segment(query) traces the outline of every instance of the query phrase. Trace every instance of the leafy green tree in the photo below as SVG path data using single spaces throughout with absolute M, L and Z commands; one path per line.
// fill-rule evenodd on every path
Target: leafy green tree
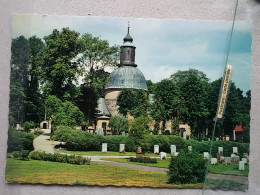
M 182 73 L 183 79 L 179 80 L 178 79 L 177 85 L 179 86 L 184 107 L 185 112 L 183 113 L 182 114 L 182 120 L 183 122 L 187 122 L 191 127 L 192 131 L 193 134 L 197 134 L 200 138 L 204 132 L 206 128 L 206 124 L 204 119 L 209 115 L 209 113 L 206 102 L 207 102 L 208 96 L 208 92 L 209 88 L 207 80 L 204 74 L 192 69 L 188 70 L 190 71 L 185 71 L 184 73 L 180 72 L 178 73 Z M 204 75 L 202 76 L 199 75 Z
M 25 120 L 25 116 L 26 106 L 25 108 L 27 90 L 28 80 L 27 74 L 28 70 L 28 66 L 30 61 L 29 51 L 29 43 L 27 39 L 23 36 L 21 36 L 17 38 L 12 40 L 11 51 L 11 64 L 10 87 L 10 93 L 9 110 L 10 108 L 9 115 L 9 121 L 12 126 L 13 126 L 17 123 L 23 123 Z
M 106 40 L 102 40 L 98 37 L 94 37 L 90 34 L 88 33 L 83 35 L 82 34 L 81 40 L 83 44 L 82 49 L 82 56 L 80 59 L 81 63 L 83 63 L 90 72 L 91 73 L 92 73 L 96 70 L 104 70 L 105 67 L 111 67 L 116 66 L 117 63 L 119 59 L 119 55 L 120 51 L 119 46 L 113 45 L 115 46 L 110 46 L 108 41 Z
M 129 122 L 127 118 L 123 116 L 115 115 L 117 116 L 113 116 L 110 118 L 109 125 L 113 130 L 115 133 L 115 134 L 119 135 L 121 131 L 122 132 L 125 132 L 123 131 L 127 132 L 129 128 Z
M 158 83 L 157 83 L 154 89 L 154 103 L 152 104 L 152 108 L 151 115 L 153 118 L 157 123 L 161 121 L 163 121 L 163 129 L 165 129 L 165 127 L 166 121 L 172 119 L 177 116 L 177 109 L 176 105 L 178 104 L 179 96 L 179 90 L 176 84 L 170 80 L 165 79 Z
M 197 76 L 200 80 L 209 81 L 209 80 L 206 75 L 206 74 L 201 71 L 194 69 L 188 69 L 190 70 L 182 71 L 178 70 L 178 71 L 170 76 L 170 80 L 171 80 L 176 83 L 182 82 L 186 80 L 189 75 L 193 74 Z
M 73 100 L 78 94 L 74 82 L 77 83 L 77 76 L 80 72 L 80 69 L 76 61 L 77 56 L 80 52 L 82 47 L 82 42 L 79 38 L 79 33 L 68 28 L 62 28 L 61 32 L 54 28 L 53 33 L 43 38 L 46 44 L 46 48 L 43 54 L 42 63 L 42 81 L 41 79 L 43 85 L 42 89 L 46 96 L 50 95 L 54 95 L 63 101 L 64 100 Z

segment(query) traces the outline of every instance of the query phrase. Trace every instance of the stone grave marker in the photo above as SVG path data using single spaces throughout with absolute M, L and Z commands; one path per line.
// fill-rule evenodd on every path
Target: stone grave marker
M 217 159 L 219 162 L 222 155 L 223 157 L 223 154 L 221 153 L 217 153 Z
M 159 154 L 159 145 L 154 145 L 154 154 Z
M 234 158 L 234 162 L 239 162 L 240 160 L 240 158 L 237 154 Z
M 175 145 L 171 145 L 170 148 L 172 156 L 174 153 L 176 153 L 176 146 Z
M 188 150 L 191 151 L 192 151 L 192 146 L 188 146 Z
M 216 141 L 219 141 L 219 138 L 217 136 Z
M 175 152 L 174 151 L 173 156 L 178 156 L 179 152 Z
M 233 154 L 237 154 L 238 152 L 238 148 L 237 147 L 233 147 Z
M 140 153 L 138 154 L 142 153 L 142 149 L 139 145 L 138 147 L 137 149 L 137 153 Z
M 222 153 L 223 155 L 223 147 L 218 147 L 218 153 Z
M 217 164 L 217 158 L 211 158 L 211 165 L 213 165 Z
M 236 156 L 233 152 L 233 154 L 231 154 L 231 161 L 234 160 L 235 155 Z
M 226 165 L 227 163 L 231 163 L 231 158 L 229 157 L 225 157 L 225 161 Z
M 121 153 L 125 153 L 125 144 L 120 144 L 119 149 L 120 154 Z
M 244 166 L 244 162 L 243 161 L 239 161 L 239 170 L 245 170 Z
M 107 152 L 107 143 L 102 143 L 102 152 Z
M 209 152 L 205 152 L 203 153 L 204 155 L 204 159 L 209 159 Z
M 164 152 L 160 152 L 160 158 L 161 160 L 166 158 L 166 153 Z
M 248 163 L 247 158 L 242 158 L 242 161 L 245 163 L 243 164 L 247 164 Z
M 224 162 L 225 161 L 225 157 L 224 156 L 220 156 L 220 162 Z

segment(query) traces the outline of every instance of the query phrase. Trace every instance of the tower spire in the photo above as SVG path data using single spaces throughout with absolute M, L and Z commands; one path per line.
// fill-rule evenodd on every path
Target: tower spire
M 128 20 L 128 25 L 127 34 L 123 40 L 125 42 L 123 43 L 128 42 L 132 42 L 133 40 L 133 39 L 130 35 L 129 33 L 130 29 L 130 23 Z

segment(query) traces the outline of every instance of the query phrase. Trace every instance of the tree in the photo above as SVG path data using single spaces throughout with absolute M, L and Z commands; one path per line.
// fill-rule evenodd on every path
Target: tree
M 115 115 L 117 116 L 113 116 L 110 118 L 109 125 L 115 132 L 118 136 L 120 133 L 121 132 L 125 132 L 123 131 L 127 132 L 129 127 L 129 122 L 127 118 L 123 116 Z
M 44 37 L 46 48 L 43 55 L 42 66 L 42 81 L 41 79 L 43 85 L 42 89 L 46 97 L 49 95 L 53 95 L 57 96 L 60 100 L 73 100 L 78 96 L 77 90 L 74 83 L 77 83 L 77 76 L 80 72 L 80 68 L 76 62 L 76 58 L 79 53 L 82 46 L 82 42 L 79 38 L 79 33 L 68 28 L 64 28 L 60 31 L 54 29 L 52 33 L 48 36 Z
M 206 102 L 208 98 L 208 92 L 209 88 L 206 76 L 203 72 L 193 69 L 188 70 L 190 71 L 179 71 L 175 74 L 171 76 L 171 77 L 180 89 L 180 96 L 181 96 L 185 112 L 182 113 L 181 120 L 188 123 L 191 127 L 192 131 L 200 137 L 204 132 L 205 127 L 206 129 L 205 117 L 209 116 L 209 111 L 208 111 Z
M 94 37 L 90 34 L 88 33 L 83 35 L 82 34 L 81 40 L 83 44 L 82 49 L 82 56 L 80 59 L 81 63 L 83 63 L 89 71 L 91 73 L 92 73 L 96 70 L 104 70 L 105 67 L 112 67 L 116 66 L 117 63 L 119 58 L 119 50 L 120 52 L 119 46 L 113 45 L 115 46 L 110 46 L 108 41 L 106 40 L 102 40 L 98 37 Z
M 152 108 L 151 115 L 155 121 L 157 123 L 161 121 L 163 121 L 163 129 L 165 129 L 165 127 L 166 121 L 172 119 L 177 116 L 177 112 L 176 105 L 178 104 L 179 96 L 179 90 L 176 84 L 170 80 L 166 79 L 165 79 L 158 83 L 157 83 L 154 89 L 154 103 L 152 104 Z
M 25 108 L 27 89 L 28 79 L 27 75 L 29 62 L 30 62 L 29 53 L 29 45 L 28 40 L 23 36 L 21 36 L 17 38 L 12 40 L 11 52 L 11 64 L 10 87 L 10 93 L 9 110 L 10 108 L 9 115 L 9 123 L 13 126 L 17 123 L 22 123 L 25 121 L 25 117 L 26 107 Z

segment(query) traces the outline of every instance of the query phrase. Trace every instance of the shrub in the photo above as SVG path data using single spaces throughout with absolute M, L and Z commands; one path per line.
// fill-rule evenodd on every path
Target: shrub
M 33 150 L 33 140 L 35 137 L 35 135 L 31 133 L 28 133 L 12 129 L 8 131 L 8 148 L 7 150 L 8 152 L 19 151 L 22 149 L 27 150 Z
M 143 156 L 139 156 L 135 157 L 130 157 L 129 160 L 131 162 L 147 163 L 155 163 L 153 164 L 157 163 L 157 159 L 156 158 L 152 158 Z
M 24 128 L 25 133 L 26 132 L 30 132 L 30 129 L 35 127 L 35 123 L 31 121 L 29 121 L 31 122 L 27 121 L 23 124 Z
M 89 158 L 85 158 L 81 156 L 72 155 L 68 155 L 58 154 L 59 153 L 52 154 L 43 152 L 39 152 L 34 151 L 30 152 L 29 156 L 31 159 L 38 160 L 48 161 L 57 162 L 66 163 L 82 165 L 86 164 L 89 165 L 91 159 Z
M 171 183 L 179 184 L 196 183 L 203 182 L 207 165 L 206 161 L 203 159 L 202 155 L 200 155 L 196 152 L 187 152 L 183 150 L 181 150 L 178 156 L 172 156 L 169 167 L 168 176 L 169 177 L 168 182 Z
M 55 128 L 55 129 L 53 133 L 52 139 L 56 140 L 57 141 L 66 141 L 70 133 L 74 132 L 72 131 L 77 131 L 71 128 L 72 127 L 64 126 L 58 126 L 56 127 Z

